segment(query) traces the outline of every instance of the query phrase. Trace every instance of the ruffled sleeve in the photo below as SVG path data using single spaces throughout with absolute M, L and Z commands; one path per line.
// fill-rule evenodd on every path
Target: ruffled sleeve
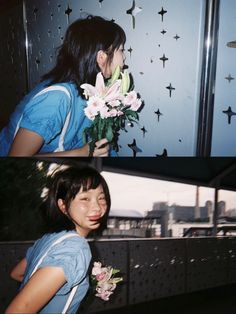
M 91 258 L 91 254 L 89 246 L 85 239 L 77 237 L 67 239 L 51 248 L 47 255 L 42 262 L 38 268 L 49 267 L 59 267 L 63 269 L 66 279 L 66 284 L 59 290 L 57 294 L 66 294 L 70 291 L 72 287 L 80 283 L 86 276 L 89 265 Z

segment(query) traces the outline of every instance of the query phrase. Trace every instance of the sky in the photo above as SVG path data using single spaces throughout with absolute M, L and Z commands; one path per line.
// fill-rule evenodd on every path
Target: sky
M 194 206 L 196 201 L 196 186 L 185 184 L 146 178 L 126 175 L 103 171 L 102 174 L 108 183 L 111 195 L 112 204 L 111 209 L 135 210 L 137 210 L 141 213 L 152 210 L 153 204 L 155 202 L 167 202 L 170 207 L 174 203 L 179 205 Z M 225 191 L 219 192 L 219 200 L 226 200 L 226 210 L 229 209 L 236 208 L 236 192 Z M 203 207 L 208 199 L 214 202 L 214 189 L 204 187 L 200 187 L 199 192 L 199 205 Z

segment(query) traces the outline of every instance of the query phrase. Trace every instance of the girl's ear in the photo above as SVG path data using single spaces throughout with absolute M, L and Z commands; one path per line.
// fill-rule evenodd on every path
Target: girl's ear
M 106 66 L 107 60 L 107 55 L 103 50 L 99 50 L 97 54 L 97 60 L 96 58 L 99 67 L 100 67 L 101 70 L 104 70 Z
M 57 203 L 59 208 L 62 212 L 63 214 L 67 214 L 65 203 L 63 199 L 58 199 Z

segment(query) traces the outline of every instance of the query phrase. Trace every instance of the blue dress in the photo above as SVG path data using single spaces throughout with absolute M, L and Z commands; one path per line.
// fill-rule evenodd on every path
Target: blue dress
M 86 294 L 89 287 L 89 281 L 87 273 L 91 258 L 91 253 L 90 248 L 85 238 L 77 236 L 75 231 L 63 231 L 59 233 L 46 234 L 41 239 L 37 240 L 33 246 L 28 249 L 26 256 L 27 262 L 27 266 L 21 288 L 27 283 L 32 272 L 40 259 L 54 242 L 62 236 L 69 233 L 74 233 L 76 236 L 65 239 L 51 248 L 38 268 L 49 267 L 60 267 L 63 269 L 66 279 L 66 283 L 60 288 L 56 294 L 42 310 L 38 313 L 43 314 L 61 313 L 68 299 L 71 290 L 75 285 L 79 284 L 77 291 L 67 312 L 69 314 L 75 314 L 82 300 Z
M 91 125 L 91 121 L 84 115 L 84 109 L 86 106 L 86 101 L 79 96 L 76 86 L 72 83 L 63 83 L 52 85 L 52 89 L 39 95 L 38 93 L 43 90 L 48 82 L 44 81 L 36 86 L 18 105 L 15 111 L 12 115 L 9 123 L 0 133 L 0 156 L 7 156 L 13 141 L 15 133 L 19 127 L 25 128 L 38 134 L 44 139 L 44 143 L 39 153 L 45 153 L 57 151 L 59 147 L 60 136 L 64 125 L 69 113 L 70 113 L 68 129 L 66 129 L 65 136 L 63 139 L 63 150 L 71 150 L 76 148 L 80 148 L 84 145 L 83 140 L 83 129 Z M 56 85 L 55 91 L 53 89 Z M 67 94 L 63 89 L 67 91 Z

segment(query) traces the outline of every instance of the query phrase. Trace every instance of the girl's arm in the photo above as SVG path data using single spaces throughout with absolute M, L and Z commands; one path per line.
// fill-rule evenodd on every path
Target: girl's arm
M 24 128 L 20 128 L 17 133 L 10 150 L 9 156 L 15 156 L 19 157 L 36 155 L 38 153 L 44 142 L 43 138 L 38 134 Z M 57 152 L 53 152 L 45 154 L 40 154 L 40 156 L 51 157 L 51 156 L 66 157 L 70 157 L 83 156 L 85 157 L 89 155 L 89 147 L 87 143 L 86 145 L 81 148 L 75 149 L 68 151 Z M 109 149 L 108 144 L 106 147 L 99 149 L 95 149 L 93 156 L 96 157 L 104 157 L 108 156 L 108 151 Z M 102 140 L 97 142 L 97 148 L 109 142 L 105 139 Z
M 34 274 L 27 283 L 13 300 L 8 307 L 5 312 L 5 314 L 20 314 L 35 314 L 47 304 L 48 302 L 65 283 L 66 279 L 62 268 L 58 267 L 46 267 L 38 270 Z
M 24 275 L 27 264 L 26 258 L 25 258 L 21 260 L 14 268 L 11 272 L 10 276 L 12 276 L 10 277 L 17 281 L 22 282 Z

